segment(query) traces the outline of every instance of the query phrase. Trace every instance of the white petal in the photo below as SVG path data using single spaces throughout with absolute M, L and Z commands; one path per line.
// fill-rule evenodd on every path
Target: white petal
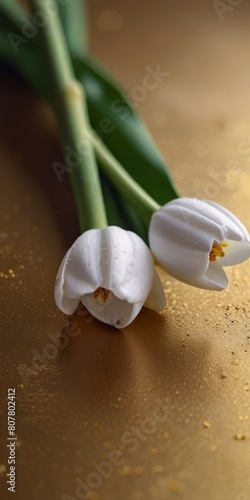
M 113 294 L 111 299 L 109 303 L 101 305 L 94 299 L 93 294 L 87 294 L 82 297 L 81 301 L 94 317 L 100 320 L 105 323 L 113 326 L 119 329 L 123 328 L 127 326 L 133 321 L 140 311 L 143 305 L 143 302 L 139 303 L 131 304 L 125 300 L 121 300 Z
M 77 308 L 80 301 L 79 299 L 71 299 L 65 296 L 64 293 L 65 273 L 65 269 L 67 264 L 71 249 L 69 249 L 64 257 L 57 274 L 55 285 L 54 295 L 56 304 L 59 309 L 65 314 L 70 315 L 74 313 Z
M 222 206 L 212 201 L 207 201 L 207 204 L 213 207 L 219 211 L 221 215 L 220 215 L 222 220 L 223 220 L 228 229 L 228 239 L 236 240 L 240 241 L 245 240 L 249 242 L 250 243 L 249 233 L 246 228 L 237 217 L 228 210 Z
M 164 206 L 169 210 L 169 208 L 179 210 L 182 215 L 182 220 L 188 225 L 192 225 L 196 226 L 201 229 L 206 230 L 210 233 L 217 230 L 221 231 L 219 234 L 227 235 L 227 230 L 226 226 L 223 221 L 220 213 L 214 208 L 208 205 L 206 201 L 194 198 L 178 198 L 180 199 L 173 200 Z
M 196 213 L 204 216 L 208 218 L 212 221 L 216 223 L 224 226 L 227 230 L 227 238 L 239 241 L 245 239 L 249 240 L 249 233 L 245 227 L 237 217 L 228 210 L 215 202 L 208 200 L 202 200 L 194 198 L 179 198 L 179 199 L 171 201 L 168 205 L 178 206 L 184 210 L 185 208 L 190 210 Z M 220 242 L 218 239 L 216 241 Z
M 152 286 L 154 275 L 154 268 L 153 259 L 150 250 L 142 240 L 135 233 L 118 228 L 120 233 L 117 237 L 117 248 L 118 250 L 117 259 L 112 260 L 112 264 L 110 272 L 109 282 L 109 286 L 101 285 L 112 290 L 119 299 L 126 300 L 131 303 L 138 302 L 145 302 L 146 299 Z M 124 232 L 126 235 L 126 246 L 124 242 L 121 237 Z M 121 275 L 122 267 L 124 271 L 123 278 L 121 281 Z M 118 279 L 115 279 L 116 275 Z
M 101 230 L 102 234 L 103 242 L 99 258 L 96 262 L 100 267 L 101 280 L 98 285 L 111 290 L 115 292 L 120 289 L 121 285 L 132 275 L 132 269 L 134 264 L 133 259 L 134 259 L 133 255 L 134 251 L 131 239 L 126 231 L 116 226 L 111 226 Z
M 185 220 L 186 224 L 193 225 L 193 219 L 197 221 L 195 224 L 202 229 L 208 230 L 210 232 L 216 230 L 221 232 L 218 234 L 224 235 L 224 239 L 227 234 L 227 228 L 221 215 L 219 211 L 213 207 L 209 206 L 209 204 L 204 200 L 193 198 L 179 198 L 168 203 L 165 207 L 172 206 L 177 208 L 185 214 Z M 218 236 L 216 241 L 220 238 L 220 236 Z M 199 225 L 199 221 L 201 222 Z
M 162 284 L 160 279 L 156 271 L 154 271 L 154 279 L 152 287 L 149 295 L 144 304 L 145 307 L 152 310 L 157 311 L 163 310 L 166 305 L 166 298 Z
M 244 241 L 238 241 L 226 240 L 225 244 L 226 244 L 225 248 L 223 245 L 223 251 L 225 255 L 221 258 L 217 258 L 218 262 L 221 266 L 229 266 L 241 263 L 248 259 L 250 256 L 250 245 L 248 242 Z
M 151 219 L 149 231 L 149 236 L 150 246 L 154 236 L 154 232 L 158 231 L 162 233 L 166 239 L 166 244 L 171 239 L 183 246 L 209 253 L 210 250 L 214 241 L 223 241 L 227 236 L 227 228 L 222 224 L 216 223 L 203 215 L 195 212 L 184 207 L 176 206 L 172 206 L 172 201 L 155 213 Z
M 215 290 L 219 291 L 227 287 L 228 283 L 227 277 L 223 269 L 215 263 L 210 263 L 210 264 L 206 272 L 202 277 L 188 281 L 184 281 L 188 284 L 200 288 L 210 290 Z
M 58 272 L 57 279 L 64 279 L 64 295 L 70 298 L 79 298 L 85 293 L 93 292 L 99 285 L 98 285 L 101 280 L 99 261 L 100 256 L 101 236 L 101 231 L 94 229 L 85 232 L 78 238 L 66 254 L 60 267 Z
M 63 293 L 63 289 L 61 285 L 62 282 L 57 281 L 55 287 L 55 301 L 57 305 L 57 306 L 64 314 L 71 315 L 74 313 L 78 306 L 80 301 L 79 299 L 74 299 L 66 297 Z
M 162 231 L 162 225 L 160 219 L 155 217 L 150 223 L 149 239 L 151 250 L 158 262 L 169 274 L 182 281 L 186 282 L 190 279 L 198 278 L 203 275 L 206 271 L 209 263 L 208 258 L 212 244 L 208 247 L 207 251 L 198 251 L 197 247 L 192 248 L 185 246 L 186 240 L 182 241 L 181 236 L 177 237 L 172 231 L 172 226 L 166 232 Z

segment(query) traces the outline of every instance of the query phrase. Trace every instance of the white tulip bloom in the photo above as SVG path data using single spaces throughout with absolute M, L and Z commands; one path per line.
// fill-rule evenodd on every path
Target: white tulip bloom
M 177 279 L 191 285 L 201 288 L 215 290 L 222 290 L 227 286 L 228 280 L 222 266 L 229 266 L 243 262 L 250 257 L 250 240 L 249 233 L 243 224 L 229 211 L 215 202 L 189 198 L 179 198 L 168 203 L 155 212 L 151 219 L 149 230 L 149 241 L 151 250 L 160 265 L 170 274 Z
M 66 314 L 71 315 L 77 308 L 80 300 L 95 318 L 121 329 L 130 324 L 139 313 L 143 305 L 154 310 L 161 310 L 166 304 L 164 291 L 159 278 L 154 269 L 153 258 L 149 249 L 140 237 L 134 233 L 115 226 L 111 226 L 103 229 L 91 229 L 82 234 L 75 242 L 65 255 L 58 272 L 55 285 L 55 301 L 60 310 Z

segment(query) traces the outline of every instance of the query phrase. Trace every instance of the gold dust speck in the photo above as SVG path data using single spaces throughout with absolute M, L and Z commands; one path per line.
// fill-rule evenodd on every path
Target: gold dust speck
M 181 490 L 181 484 L 174 480 L 171 480 L 167 482 L 167 484 L 168 488 L 172 491 L 177 491 L 177 492 Z
M 206 420 L 203 422 L 203 426 L 206 428 L 211 428 L 212 426 L 212 422 L 208 420 Z
M 128 465 L 126 465 L 121 469 L 119 471 L 120 475 L 125 476 L 126 476 L 132 475 L 132 467 Z
M 164 470 L 162 465 L 158 464 L 154 466 L 154 470 L 156 473 L 160 473 L 164 471 L 162 470 Z
M 244 434 L 238 433 L 234 436 L 234 439 L 238 441 L 245 440 L 246 438 L 246 436 Z
M 156 455 L 158 453 L 158 449 L 156 448 L 152 448 L 150 451 L 152 455 Z
M 214 452 L 219 448 L 215 445 L 211 445 L 210 450 L 212 452 Z
M 4 464 L 0 464 L 0 473 L 4 473 L 6 470 L 6 466 Z
M 139 465 L 135 467 L 131 467 L 130 465 L 126 465 L 119 470 L 120 475 L 125 476 L 136 476 L 141 474 L 145 472 L 145 467 L 140 465 Z
M 133 472 L 134 475 L 138 475 L 143 473 L 144 471 L 145 473 L 145 467 L 143 466 L 137 465 L 139 466 L 134 467 L 132 472 Z

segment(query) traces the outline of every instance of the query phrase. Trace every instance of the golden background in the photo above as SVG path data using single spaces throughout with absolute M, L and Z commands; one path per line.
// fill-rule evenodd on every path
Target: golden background
M 48 106 L 30 89 L 16 80 L 7 70 L 1 70 L 0 156 L 1 214 L 0 236 L 1 254 L 0 276 L 1 286 L 1 412 L 0 475 L 1 499 L 9 498 L 6 482 L 7 450 L 7 388 L 16 387 L 17 471 L 16 498 L 45 500 L 87 498 L 94 500 L 141 500 L 162 499 L 250 500 L 250 406 L 249 329 L 250 299 L 249 262 L 228 270 L 230 285 L 226 291 L 214 293 L 188 287 L 161 272 L 168 299 L 168 307 L 160 315 L 144 309 L 132 325 L 122 331 L 117 331 L 91 318 L 82 308 L 70 320 L 56 308 L 53 297 L 54 279 L 63 255 L 78 235 L 77 218 L 68 182 L 59 183 L 51 166 L 53 161 L 62 161 L 54 118 Z M 145 121 L 172 172 L 181 195 L 213 199 L 235 213 L 250 229 L 249 193 L 250 181 L 249 2 L 224 1 L 228 7 L 221 18 L 211 0 L 169 1 L 96 0 L 89 3 L 91 52 L 115 74 L 130 96 L 135 95 L 134 88 L 141 85 L 149 67 L 156 69 L 157 64 L 170 74 L 136 106 Z M 113 470 L 88 497 L 76 493 L 77 477 L 84 483 L 98 481 L 98 473 L 93 463 L 107 462 L 114 450 L 121 450 L 120 465 L 113 465 Z M 139 429 L 141 433 L 136 445 L 123 443 Z M 155 423 L 151 416 L 162 406 L 162 422 Z

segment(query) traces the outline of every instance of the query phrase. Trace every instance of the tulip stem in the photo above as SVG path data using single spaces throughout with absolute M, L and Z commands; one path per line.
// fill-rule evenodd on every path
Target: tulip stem
M 77 57 L 82 57 L 83 52 L 87 52 L 88 39 L 88 35 L 86 9 L 85 0 L 74 0 L 73 2 L 67 1 L 62 3 L 61 0 L 55 0 L 58 5 L 60 17 L 64 30 L 65 35 L 69 49 L 70 53 L 79 56 Z
M 54 110 L 57 120 L 62 143 L 67 154 L 65 154 L 66 170 L 70 173 L 69 177 L 76 202 L 81 231 L 93 228 L 105 227 L 107 223 L 105 208 L 94 150 L 88 135 L 83 132 L 90 128 L 84 89 L 80 83 L 76 80 L 73 69 L 65 38 L 58 14 L 51 15 L 51 8 L 57 13 L 55 0 L 42 3 L 38 0 L 30 0 L 33 10 L 40 13 L 46 21 L 38 33 L 42 46 L 41 53 L 44 57 L 45 69 L 51 88 Z
M 91 134 L 89 137 L 94 147 L 97 159 L 100 167 L 105 173 L 112 183 L 121 194 L 126 201 L 131 205 L 146 223 L 148 225 L 153 214 L 156 211 L 160 208 L 160 205 L 143 189 L 124 168 L 116 158 L 105 145 L 94 131 L 90 131 L 85 132 Z

